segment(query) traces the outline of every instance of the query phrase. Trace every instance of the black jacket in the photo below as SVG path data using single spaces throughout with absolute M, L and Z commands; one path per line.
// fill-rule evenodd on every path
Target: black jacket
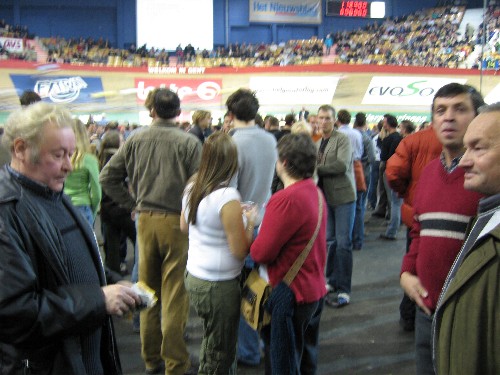
M 101 286 L 106 284 L 106 278 L 93 231 L 83 218 L 78 215 L 67 197 L 63 196 L 63 203 L 72 213 L 88 244 L 98 273 L 101 285 L 75 285 L 70 283 L 63 255 L 66 250 L 59 232 L 36 200 L 24 193 L 24 189 L 10 174 L 5 166 L 0 171 L 0 374 L 86 374 L 81 355 L 80 335 L 98 326 L 102 326 L 101 360 L 105 374 L 122 374 L 111 317 L 107 315 Z

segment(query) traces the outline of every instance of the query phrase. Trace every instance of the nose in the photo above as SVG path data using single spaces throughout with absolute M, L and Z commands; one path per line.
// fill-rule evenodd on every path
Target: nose
M 68 173 L 72 171 L 73 169 L 71 162 L 71 157 L 68 155 L 67 154 L 64 158 L 62 166 L 63 170 L 68 172 Z
M 472 162 L 469 156 L 470 153 L 469 152 L 467 148 L 458 165 L 462 168 L 468 168 L 472 166 Z

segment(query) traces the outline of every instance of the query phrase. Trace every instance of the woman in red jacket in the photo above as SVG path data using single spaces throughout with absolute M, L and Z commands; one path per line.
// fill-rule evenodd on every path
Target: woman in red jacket
M 319 209 L 319 199 L 323 199 L 323 207 L 327 207 L 323 194 L 319 193 L 312 177 L 315 169 L 316 157 L 316 148 L 309 135 L 303 134 L 291 134 L 283 137 L 278 144 L 278 160 L 276 166 L 277 173 L 284 185 L 284 189 L 277 192 L 269 200 L 259 233 L 250 250 L 252 258 L 261 265 L 260 272 L 263 277 L 268 276 L 270 284 L 274 287 L 279 284 L 294 262 L 312 237 L 318 223 Z M 316 365 L 319 322 L 323 305 L 323 298 L 326 293 L 324 272 L 326 259 L 326 208 L 322 212 L 320 229 L 309 254 L 290 286 L 295 298 L 291 339 L 295 336 L 295 350 L 296 356 L 294 364 L 298 373 L 315 373 Z M 271 373 L 270 366 L 275 367 L 274 359 L 283 351 L 283 343 L 276 345 L 270 334 L 270 327 L 265 327 L 262 331 L 262 336 L 266 344 L 266 373 Z

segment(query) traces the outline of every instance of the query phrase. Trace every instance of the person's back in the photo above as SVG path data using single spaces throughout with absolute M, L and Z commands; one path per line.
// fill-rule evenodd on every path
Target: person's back
M 84 124 L 79 120 L 75 120 L 73 124 L 73 128 L 76 138 L 76 149 L 71 159 L 73 170 L 67 177 L 64 188 L 64 192 L 70 197 L 72 202 L 80 211 L 89 222 L 92 227 L 99 208 L 100 201 L 102 197 L 102 191 L 99 182 L 99 167 L 97 159 L 91 152 L 90 141 Z
M 230 96 L 226 102 L 229 114 L 232 118 L 234 125 L 233 139 L 237 146 L 238 152 L 238 171 L 231 181 L 230 185 L 237 188 L 240 192 L 242 201 L 251 201 L 255 203 L 260 211 L 255 223 L 257 228 L 260 224 L 263 217 L 266 203 L 271 195 L 271 187 L 277 155 L 275 137 L 261 128 L 255 125 L 255 117 L 259 107 L 259 103 L 254 93 L 246 89 L 239 89 Z M 258 365 L 260 361 L 260 346 L 258 333 L 251 328 L 241 319 L 238 338 L 238 360 L 249 365 Z M 246 267 L 253 268 L 253 262 L 249 256 L 246 261 Z
M 104 190 L 112 199 L 124 207 L 138 212 L 137 227 L 139 254 L 139 280 L 145 283 L 155 291 L 161 303 L 141 313 L 140 324 L 142 343 L 142 355 L 148 373 L 159 373 L 166 366 L 171 372 L 182 373 L 190 368 L 189 354 L 183 336 L 189 310 L 189 301 L 184 285 L 184 275 L 187 258 L 188 238 L 179 229 L 182 194 L 187 181 L 197 171 L 200 159 L 201 141 L 177 128 L 175 119 L 180 113 L 180 101 L 178 95 L 167 89 L 159 89 L 154 95 L 151 112 L 154 119 L 151 126 L 131 135 L 103 169 L 101 173 L 101 182 Z M 129 193 L 123 182 L 125 176 L 129 177 L 129 182 L 133 197 Z M 168 323 L 160 322 L 160 311 L 163 319 L 168 319 Z M 168 342 L 176 342 L 169 346 Z

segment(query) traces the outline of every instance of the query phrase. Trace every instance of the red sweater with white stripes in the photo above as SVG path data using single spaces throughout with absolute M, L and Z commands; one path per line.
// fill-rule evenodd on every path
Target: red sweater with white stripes
M 479 200 L 483 195 L 464 189 L 464 172 L 462 168 L 458 167 L 451 173 L 446 172 L 439 158 L 429 163 L 423 171 L 417 186 L 414 199 L 414 222 L 411 233 L 412 240 L 409 252 L 403 258 L 401 273 L 408 272 L 419 277 L 422 284 L 428 292 L 428 297 L 424 299 L 425 304 L 431 311 L 435 310 L 441 289 L 449 271 L 465 239 L 465 234 L 470 218 L 476 214 Z

